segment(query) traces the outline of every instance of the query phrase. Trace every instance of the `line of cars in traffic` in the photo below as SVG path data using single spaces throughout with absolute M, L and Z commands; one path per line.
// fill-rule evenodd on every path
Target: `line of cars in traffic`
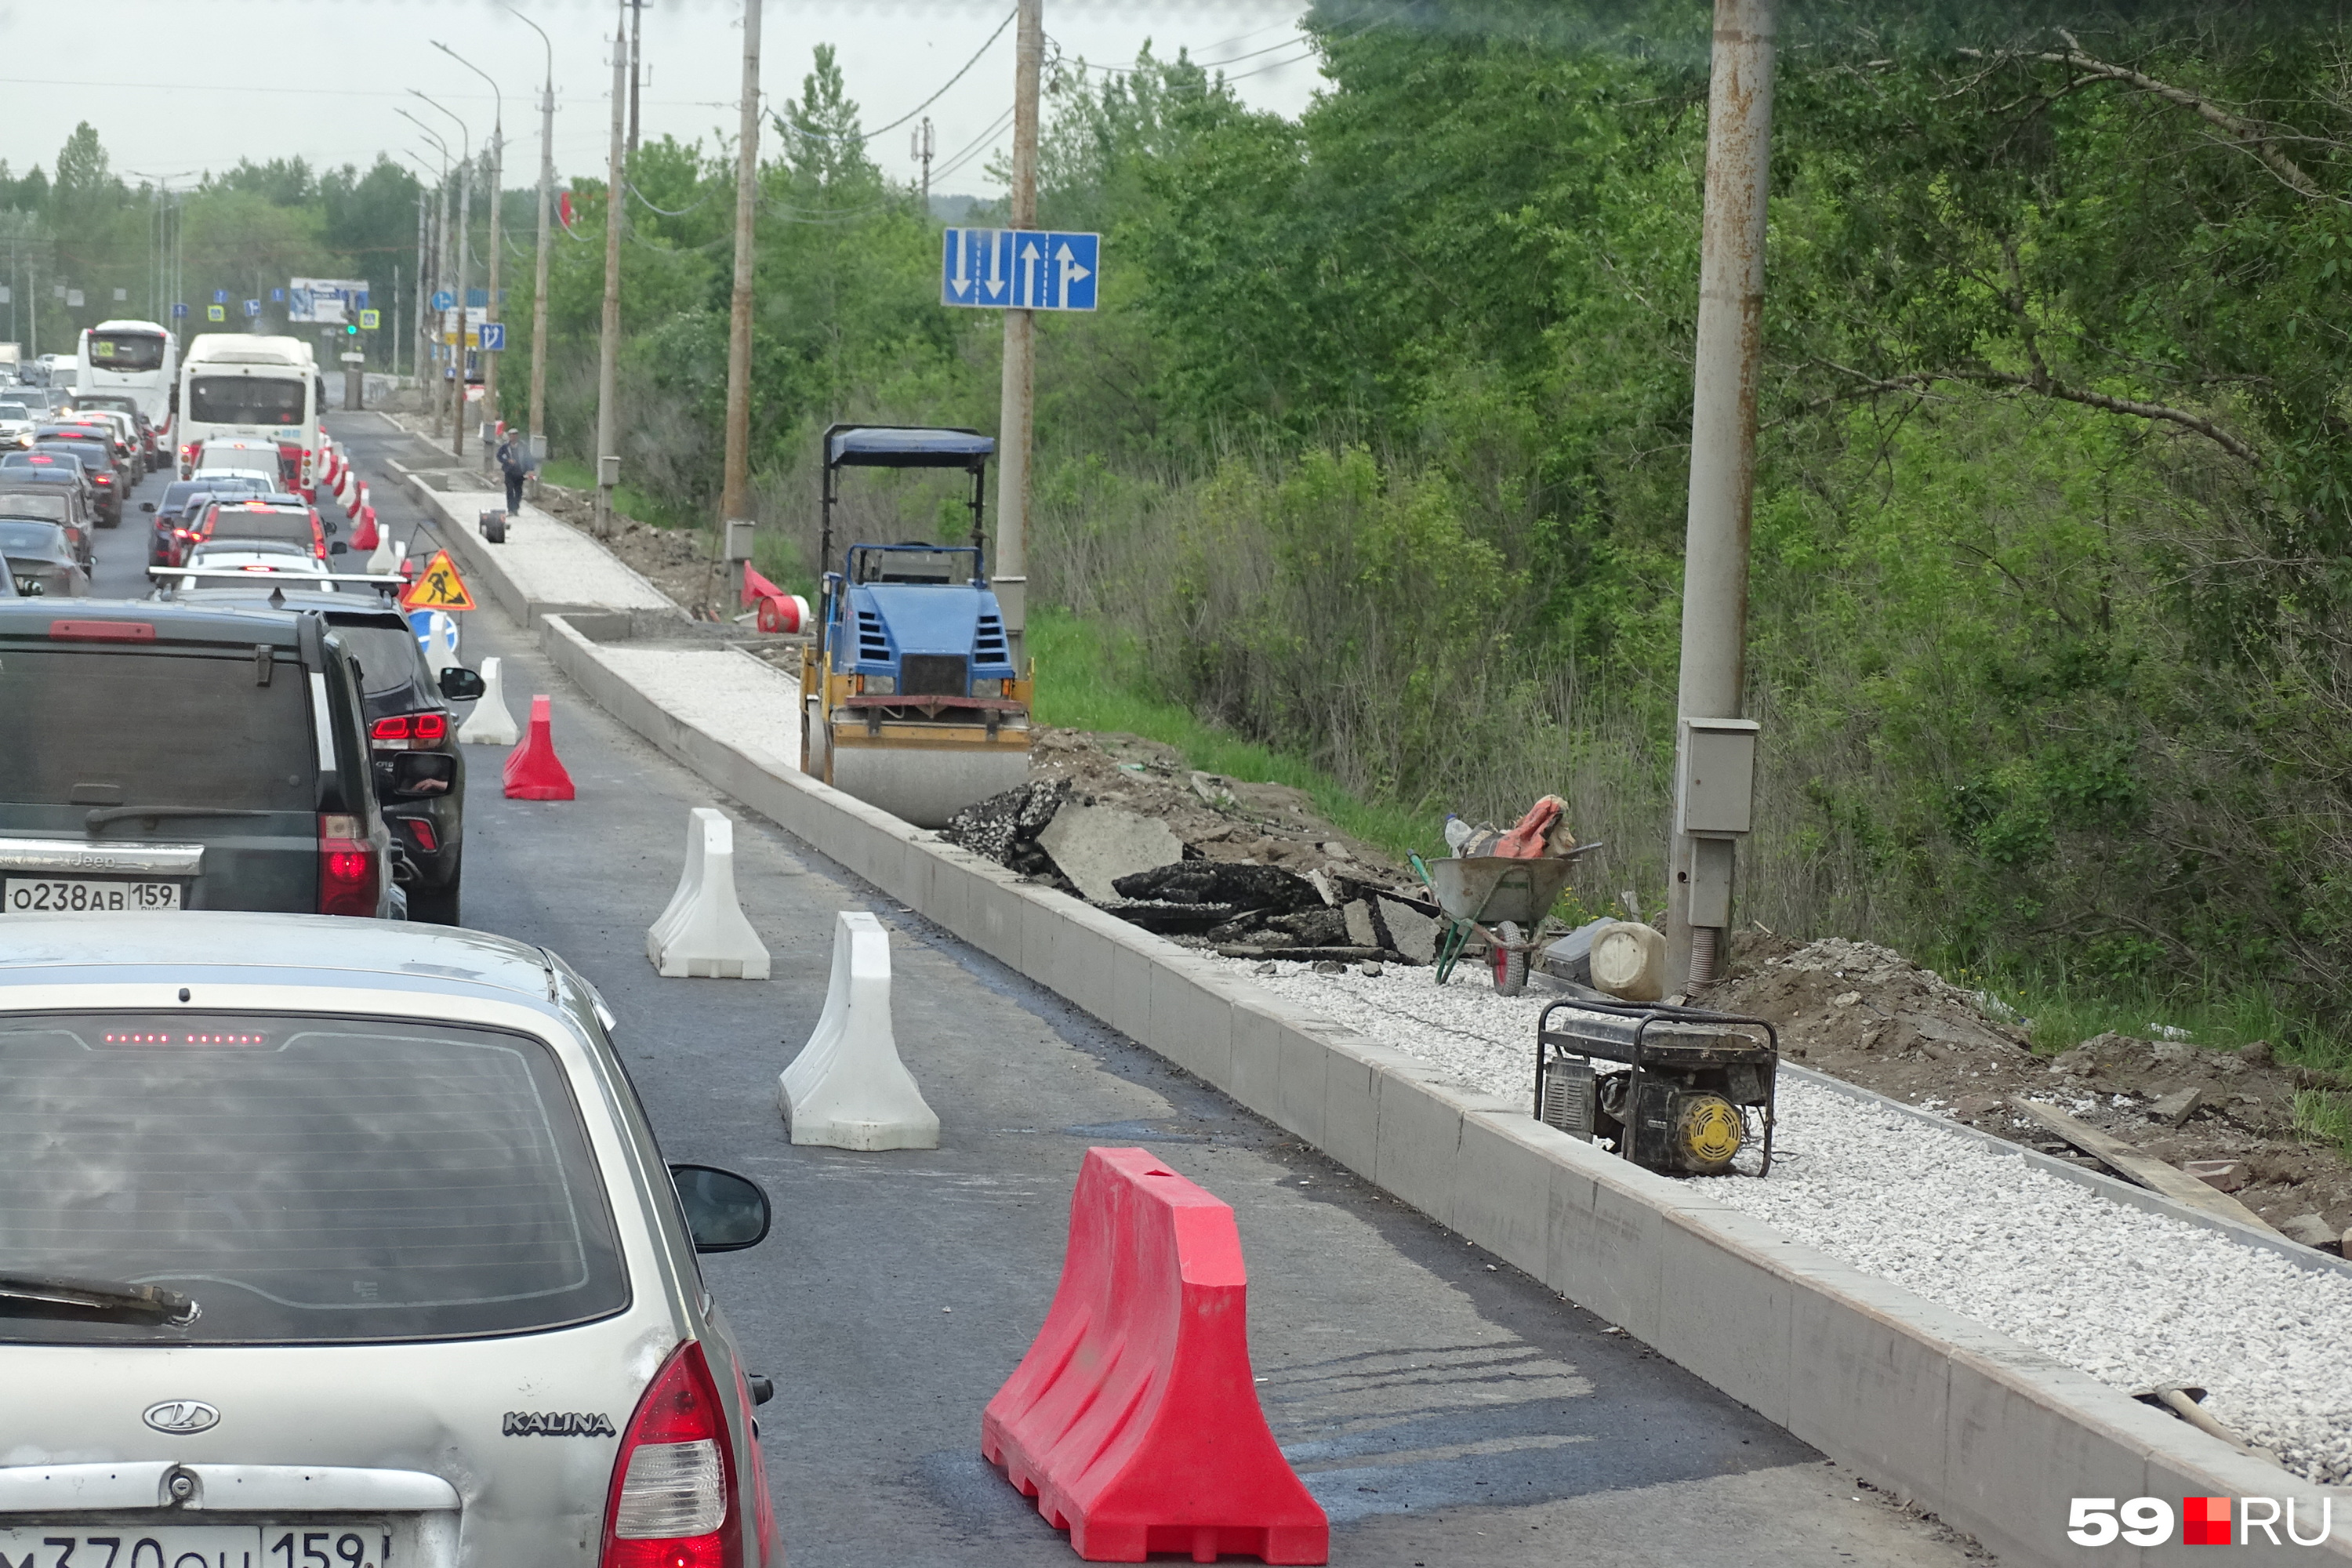
M 153 505 L 173 531 L 147 599 L 24 592 L 6 530 L 20 496 L 85 502 L 78 485 L 0 478 L 0 1065 L 11 1099 L 0 1123 L 0 1562 L 28 1568 L 105 1563 L 343 1568 L 559 1563 L 597 1568 L 763 1568 L 782 1562 L 754 1411 L 768 1396 L 701 1279 L 697 1254 L 754 1246 L 770 1226 L 768 1195 L 733 1172 L 666 1161 L 610 1034 L 616 1021 L 595 989 L 553 952 L 457 923 L 465 786 L 452 706 L 482 691 L 473 670 L 430 668 L 384 580 L 331 569 L 342 542 L 280 475 L 200 454 Z

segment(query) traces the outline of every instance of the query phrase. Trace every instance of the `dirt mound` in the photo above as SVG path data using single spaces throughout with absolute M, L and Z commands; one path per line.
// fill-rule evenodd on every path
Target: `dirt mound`
M 2294 1130 L 2296 1091 L 2341 1089 L 2332 1076 L 2277 1063 L 2261 1042 L 2237 1052 L 2107 1033 L 2053 1058 L 2032 1053 L 2026 1025 L 2001 1007 L 1882 946 L 1832 938 L 1802 945 L 1759 937 L 1741 942 L 1730 977 L 1692 997 L 1699 1005 L 1763 1018 L 1776 1025 L 1788 1059 L 1902 1100 L 1943 1111 L 1989 1132 L 2102 1170 L 2008 1107 L 2013 1096 L 2043 1100 L 2157 1158 L 2179 1165 L 2190 1161 L 2223 1161 L 2238 1167 L 2220 1183 L 2274 1226 L 2314 1213 L 2338 1236 L 2352 1220 L 2352 1170 L 2333 1148 L 2305 1142 Z M 2171 1116 L 2184 1102 L 2192 1106 L 2176 1124 Z

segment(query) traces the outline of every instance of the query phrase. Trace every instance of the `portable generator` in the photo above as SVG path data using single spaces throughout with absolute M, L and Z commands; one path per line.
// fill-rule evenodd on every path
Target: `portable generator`
M 1538 1018 L 1535 1100 L 1537 1119 L 1573 1136 L 1600 1144 L 1648 1169 L 1668 1174 L 1717 1174 L 1728 1171 L 1744 1148 L 1760 1146 L 1759 1175 L 1769 1173 L 1771 1159 L 1778 1056 L 1777 1030 L 1763 1020 L 1685 1007 L 1571 999 L 1549 1005 Z

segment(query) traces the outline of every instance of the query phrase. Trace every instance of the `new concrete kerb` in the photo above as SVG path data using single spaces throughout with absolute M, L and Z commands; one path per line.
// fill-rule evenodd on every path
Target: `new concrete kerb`
M 662 709 L 604 659 L 591 636 L 626 637 L 630 616 L 572 616 L 534 606 L 542 648 L 600 705 L 701 776 L 923 915 L 1245 1104 L 1423 1213 L 1611 1321 L 1874 1482 L 1908 1496 L 2015 1564 L 2175 1561 L 2185 1547 L 2077 1549 L 2063 1537 L 2072 1497 L 2313 1496 L 2316 1489 L 2009 1338 L 1786 1237 L 1746 1214 L 1710 1201 L 1704 1184 L 1681 1184 L 1638 1169 L 1338 1025 L 1300 1011 L 1182 948 L 1012 873 L 797 773 L 767 765 Z M 2320 1558 L 2352 1562 L 2352 1508 L 2346 1508 Z M 466 534 L 446 498 L 425 489 L 426 503 Z M 490 554 L 469 538 L 463 557 Z

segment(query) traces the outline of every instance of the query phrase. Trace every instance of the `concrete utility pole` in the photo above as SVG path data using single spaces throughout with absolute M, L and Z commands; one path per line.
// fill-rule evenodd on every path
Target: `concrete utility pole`
M 421 189 L 418 198 L 417 270 L 413 315 L 413 329 L 421 350 L 425 344 L 426 298 L 429 285 L 426 254 L 428 220 L 427 216 L 427 198 Z
M 628 119 L 626 135 L 625 155 L 633 161 L 640 143 L 640 117 L 642 66 L 642 12 L 644 0 L 625 0 L 630 10 Z
M 616 27 L 607 197 L 606 236 L 598 390 L 595 531 L 600 538 L 610 536 L 614 488 L 618 478 L 616 386 L 617 347 L 620 326 L 620 268 L 624 190 L 624 131 L 629 57 L 625 27 Z
M 537 24 L 509 7 L 509 11 L 541 35 L 546 53 L 546 73 L 542 102 L 542 153 L 539 185 L 532 322 L 532 343 L 528 425 L 530 450 L 534 458 L 543 459 L 546 455 L 545 407 L 547 312 L 553 171 L 551 146 L 553 112 L 551 43 Z
M 440 188 L 435 275 L 436 292 L 446 289 L 451 274 L 453 251 L 450 226 L 451 178 L 446 166 Z M 448 417 L 449 381 L 445 374 L 449 359 L 446 312 L 436 312 L 435 336 L 436 341 L 434 373 L 443 383 L 435 388 L 436 437 L 444 436 L 443 421 Z
M 762 0 L 744 0 L 742 78 L 737 169 L 737 200 L 734 272 L 731 301 L 721 508 L 722 537 L 731 522 L 748 518 L 748 459 L 751 356 L 756 256 L 755 224 L 758 193 L 758 140 L 760 108 L 760 42 Z
M 1019 668 L 1025 654 L 1025 539 L 1030 488 L 1029 468 L 1034 427 L 1034 317 L 1029 310 L 1012 309 L 1005 311 L 1001 396 L 997 551 L 992 584 L 1000 604 L 1014 665 Z M 1037 227 L 1036 182 L 1040 81 L 1044 39 L 1041 0 L 1019 0 L 1017 15 L 1016 74 L 1009 227 L 1018 230 Z
M 919 160 L 921 166 L 921 187 L 922 210 L 927 219 L 930 216 L 929 196 L 930 169 L 935 152 L 934 125 L 929 117 L 925 115 L 918 129 L 911 133 L 910 155 Z
M 489 251 L 484 323 L 499 321 L 502 249 L 503 134 L 503 96 L 496 79 L 437 40 L 434 46 L 491 86 L 494 96 L 494 128 L 488 149 L 490 163 L 490 193 L 488 243 Z M 499 371 L 501 355 L 485 352 L 483 359 L 485 384 L 483 405 L 486 421 L 499 418 Z M 489 454 L 485 442 L 485 463 Z
M 1762 307 L 1774 58 L 1774 0 L 1715 0 L 1679 682 L 1675 821 L 1671 831 L 1666 933 L 1669 987 L 1712 981 L 1727 961 L 1736 845 L 1749 829 L 1757 726 L 1741 718 L 1758 394 L 1763 351 Z

